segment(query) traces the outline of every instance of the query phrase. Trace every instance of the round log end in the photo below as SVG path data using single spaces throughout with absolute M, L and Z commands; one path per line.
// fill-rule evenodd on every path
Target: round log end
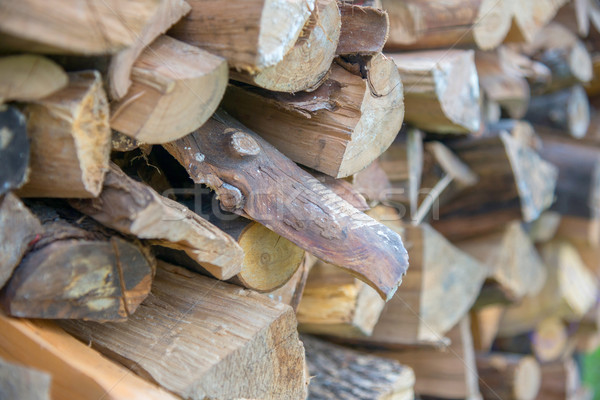
M 541 371 L 538 363 L 533 357 L 527 356 L 521 359 L 514 372 L 514 395 L 515 400 L 534 400 L 539 392 L 541 384 Z
M 511 26 L 512 14 L 504 0 L 483 0 L 480 6 L 478 16 L 473 31 L 474 39 L 478 47 L 483 50 L 489 50 L 495 48 L 502 43 L 506 37 Z
M 544 320 L 537 326 L 533 334 L 532 341 L 532 345 L 533 351 L 538 360 L 545 362 L 553 361 L 559 359 L 565 352 L 567 345 L 568 336 L 567 329 L 559 318 L 552 317 Z
M 569 130 L 572 136 L 576 138 L 583 138 L 587 132 L 590 122 L 589 100 L 585 91 L 581 86 L 575 86 L 572 90 L 568 107 L 567 114 Z

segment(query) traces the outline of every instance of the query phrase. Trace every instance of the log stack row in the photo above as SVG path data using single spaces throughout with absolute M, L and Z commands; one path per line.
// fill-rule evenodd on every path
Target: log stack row
M 582 386 L 573 354 L 593 350 L 600 342 L 599 284 L 600 265 L 600 121 L 594 100 L 600 93 L 600 9 L 592 0 L 432 0 L 339 1 L 335 0 L 212 0 L 56 1 L 25 0 L 0 4 L 0 398 L 165 399 L 487 399 L 583 399 L 591 393 Z

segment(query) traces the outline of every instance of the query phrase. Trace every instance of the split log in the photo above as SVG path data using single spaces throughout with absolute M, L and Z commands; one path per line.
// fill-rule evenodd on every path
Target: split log
M 507 308 L 500 326 L 499 336 L 505 337 L 533 330 L 537 324 L 547 317 L 555 316 L 568 320 L 578 320 L 589 311 L 596 302 L 596 298 L 598 291 L 598 283 L 596 279 L 587 269 L 574 247 L 566 242 L 554 241 L 543 245 L 541 249 L 542 258 L 547 268 L 547 277 L 545 285 L 539 293 L 535 296 L 524 298 L 519 304 Z
M 127 322 L 102 324 L 77 321 L 65 321 L 60 323 L 66 330 L 106 355 L 119 361 L 139 375 L 156 382 L 168 390 L 182 397 L 199 400 L 204 399 L 260 398 L 297 399 L 306 397 L 306 379 L 304 368 L 304 350 L 297 334 L 294 313 L 290 307 L 273 301 L 262 295 L 163 263 L 157 271 L 151 294 Z
M 194 261 L 201 265 L 214 276 L 219 279 L 229 279 L 240 272 L 244 251 L 230 236 L 226 235 L 219 229 L 184 206 L 157 193 L 152 188 L 129 177 L 112 162 L 105 178 L 102 191 L 98 197 L 93 199 L 80 199 L 70 201 L 71 206 L 106 226 L 125 234 L 148 240 L 150 244 L 163 246 L 183 251 Z
M 162 35 L 146 48 L 133 65 L 131 72 L 132 84 L 126 96 L 111 104 L 110 127 L 145 143 L 164 143 L 178 139 L 201 126 L 216 109 L 226 89 L 228 74 L 225 60 L 195 47 L 166 36 Z
M 499 284 L 511 299 L 520 299 L 526 296 L 534 296 L 543 288 L 546 277 L 546 270 L 533 244 L 522 227 L 519 220 L 508 224 L 503 231 L 493 233 L 454 243 L 457 247 L 481 262 L 488 270 L 488 278 L 492 279 Z
M 567 3 L 559 9 L 554 19 L 555 22 L 559 23 L 567 28 L 572 32 L 576 33 L 581 37 L 586 37 L 589 35 L 590 25 L 590 4 L 589 0 L 574 0 Z
M 35 101 L 47 96 L 65 87 L 68 83 L 68 77 L 62 68 L 52 61 L 44 57 L 33 55 L 15 55 L 0 58 L 0 103 L 11 101 Z
M 389 18 L 386 12 L 378 8 L 361 5 L 356 5 L 343 1 L 339 5 L 341 16 L 341 31 L 338 45 L 336 51 L 336 55 L 374 55 L 383 51 L 384 44 L 388 38 L 389 32 Z
M 498 332 L 501 319 L 504 312 L 504 306 L 494 304 L 478 309 L 472 309 L 470 313 L 471 327 L 472 334 L 475 351 L 489 352 L 491 349 Z
M 568 0 L 507 0 L 507 5 L 512 12 L 513 17 L 511 26 L 506 36 L 505 42 L 531 42 L 540 30 L 553 19 L 560 7 L 568 2 Z
M 394 53 L 388 55 L 397 65 L 404 86 L 405 106 L 405 121 L 425 131 L 443 134 L 451 134 L 477 132 L 480 128 L 480 109 L 479 102 L 480 96 L 477 73 L 474 60 L 474 52 L 470 50 L 440 50 L 409 53 Z
M 114 101 L 122 98 L 126 95 L 131 84 L 130 75 L 135 62 L 147 46 L 155 40 L 159 35 L 163 34 L 174 24 L 192 9 L 185 0 L 161 0 L 155 12 L 145 25 L 132 45 L 114 55 L 111 59 L 108 69 L 108 94 Z M 164 65 L 173 61 L 165 57 L 162 61 Z
M 490 135 L 479 138 L 448 142 L 451 148 L 479 178 L 478 183 L 465 189 L 451 201 L 440 206 L 439 220 L 432 221 L 432 226 L 450 240 L 464 239 L 501 228 L 507 223 L 516 219 L 527 221 L 535 220 L 552 203 L 557 173 L 556 167 L 541 159 L 538 153 L 519 140 L 504 131 L 497 135 Z
M 579 372 L 576 364 L 573 359 L 567 359 L 548 364 L 541 365 L 541 384 L 539 393 L 536 400 L 544 400 L 575 399 L 577 392 L 581 385 Z
M 281 303 L 286 304 L 291 306 L 296 313 L 302 298 L 309 272 L 312 266 L 306 254 L 304 259 L 290 280 L 279 288 L 266 294 L 270 298 Z
M 390 14 L 390 36 L 386 44 L 387 48 L 396 50 L 415 49 L 447 48 L 459 46 L 475 46 L 485 50 L 497 47 L 504 39 L 509 30 L 511 23 L 511 13 L 507 6 L 507 1 L 476 0 L 462 1 L 458 0 L 444 1 L 436 0 L 427 2 L 416 0 L 412 0 L 400 2 L 392 0 L 382 0 L 382 6 Z
M 476 358 L 477 369 L 480 380 L 479 386 L 483 399 L 522 400 L 535 400 L 540 390 L 541 378 L 541 371 L 540 366 L 534 358 L 530 356 L 522 356 L 514 354 L 492 353 L 485 355 L 478 355 Z
M 96 400 L 103 398 L 110 400 L 176 400 L 175 396 L 140 378 L 117 363 L 111 362 L 87 345 L 77 340 L 50 321 L 17 319 L 0 314 L 0 356 L 9 361 L 19 363 L 45 372 L 52 375 L 51 388 L 51 399 L 67 399 Z
M 0 197 L 11 190 L 20 188 L 27 181 L 29 173 L 30 145 L 26 131 L 26 121 L 24 115 L 15 108 L 4 105 L 0 105 L 0 159 L 3 163 L 0 173 Z
M 292 94 L 267 92 L 253 87 L 229 85 L 222 106 L 233 116 L 263 137 L 294 161 L 337 178 L 348 176 L 366 167 L 387 148 L 399 132 L 404 113 L 402 96 L 403 86 L 393 61 L 379 54 L 350 65 L 363 72 L 353 73 L 334 63 L 331 67 L 329 78 L 315 91 Z
M 408 367 L 394 361 L 371 355 L 364 354 L 311 337 L 304 335 L 301 338 L 306 349 L 306 355 L 308 370 L 312 377 L 310 382 L 308 399 L 313 400 L 345 399 L 364 400 L 383 400 L 387 399 L 408 400 L 414 398 L 413 387 L 415 383 L 414 372 Z
M 7 399 L 36 400 L 50 400 L 50 388 L 52 376 L 45 372 L 13 363 L 10 363 L 0 359 L 0 398 Z
M 590 123 L 589 101 L 584 89 L 580 86 L 573 86 L 573 87 L 556 92 L 532 98 L 525 119 L 533 123 L 533 124 L 556 129 L 575 138 L 582 138 L 588 130 Z
M 369 208 L 376 206 L 377 204 L 387 200 L 391 193 L 392 189 L 392 185 L 379 160 L 375 160 L 368 166 L 364 169 L 353 175 L 351 179 L 353 188 L 364 197 L 368 204 Z
M 469 321 L 468 316 L 461 319 L 459 323 L 449 331 L 447 335 L 451 342 L 450 346 L 446 349 L 440 349 L 425 347 L 402 351 L 378 351 L 374 354 L 384 357 L 393 359 L 413 369 L 415 374 L 415 393 L 421 396 L 433 396 L 438 398 L 475 400 L 481 398 L 478 385 L 478 378 L 472 339 L 469 327 Z
M 373 289 L 344 271 L 334 266 L 319 261 L 312 268 L 309 274 L 301 301 L 298 308 L 297 315 L 300 331 L 315 334 L 329 335 L 337 337 L 371 336 L 374 327 L 378 320 L 385 303 Z
M 23 256 L 27 251 L 29 244 L 36 239 L 37 235 L 42 234 L 42 228 L 39 221 L 20 200 L 16 196 L 9 192 L 0 199 L 0 225 L 2 228 L 0 231 L 0 253 L 2 256 L 0 259 L 0 287 L 3 287 L 10 277 L 14 269 L 20 262 Z
M 341 24 L 340 15 L 336 0 L 316 0 L 314 8 L 294 46 L 284 55 L 282 60 L 273 65 L 257 71 L 240 71 L 232 70 L 231 75 L 232 79 L 264 88 L 272 91 L 293 93 L 301 91 L 312 91 L 318 88 L 326 78 L 330 67 L 335 55 L 340 35 Z
M 274 65 L 281 61 L 294 46 L 300 38 L 315 7 L 316 0 L 294 0 L 283 3 L 270 0 L 254 0 L 250 3 L 244 0 L 228 1 L 226 9 L 219 0 L 189 0 L 192 11 L 170 30 L 169 34 L 178 39 L 211 52 L 227 59 L 229 65 L 234 69 L 255 72 Z
M 3 3 L 0 7 L 0 47 L 1 51 L 20 52 L 36 52 L 58 54 L 78 54 L 89 55 L 114 53 L 134 44 L 144 28 L 158 9 L 160 0 L 139 0 L 124 3 L 118 0 L 109 0 L 100 4 L 91 4 L 85 0 L 60 0 L 52 3 L 38 0 L 23 0 L 25 1 Z
M 11 316 L 48 319 L 71 318 L 104 321 L 113 320 L 122 321 L 132 314 L 150 291 L 154 265 L 154 260 L 147 250 L 137 243 L 123 240 L 75 211 L 66 208 L 54 209 L 43 204 L 33 203 L 32 210 L 42 224 L 43 232 L 31 242 L 27 252 L 6 285 L 2 294 L 2 302 L 7 313 Z
M 205 184 L 215 190 L 224 210 L 237 213 L 253 219 L 326 262 L 346 268 L 377 290 L 384 299 L 391 298 L 407 268 L 407 255 L 398 234 L 355 209 L 285 157 L 269 144 L 225 113 L 218 113 L 196 132 L 177 141 L 163 146 L 186 168 L 195 184 Z
M 25 108 L 28 135 L 31 142 L 30 176 L 27 184 L 20 189 L 18 195 L 25 197 L 76 197 L 87 198 L 97 196 L 100 192 L 105 172 L 108 168 L 111 134 L 108 122 L 109 113 L 107 100 L 99 73 L 94 70 L 69 74 L 69 83 L 67 87 Z

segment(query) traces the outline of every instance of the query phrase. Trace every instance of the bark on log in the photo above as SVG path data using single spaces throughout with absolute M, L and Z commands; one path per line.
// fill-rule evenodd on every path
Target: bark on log
M 227 65 L 224 59 L 213 55 L 205 51 L 167 36 L 162 35 L 146 48 L 133 65 L 131 72 L 132 84 L 126 96 L 120 100 L 111 103 L 110 127 L 145 143 L 163 143 L 176 140 L 201 126 L 216 109 L 226 89 L 228 76 Z
M 26 131 L 26 121 L 24 115 L 15 108 L 3 105 L 0 105 L 0 158 L 3 162 L 3 166 L 0 170 L 0 197 L 11 190 L 20 188 L 27 181 L 29 173 L 30 145 Z
M 30 175 L 27 184 L 20 189 L 18 195 L 25 197 L 78 197 L 85 198 L 97 196 L 100 192 L 105 172 L 108 168 L 111 134 L 108 122 L 109 113 L 107 101 L 99 73 L 94 70 L 69 74 L 69 83 L 67 87 L 35 103 L 28 105 L 25 109 L 28 133 L 31 143 Z
M 11 101 L 21 101 L 25 102 L 38 100 L 51 94 L 56 91 L 61 89 L 68 84 L 68 77 L 62 68 L 52 61 L 44 57 L 33 55 L 15 55 L 0 58 L 0 103 Z
M 264 296 L 166 264 L 161 264 L 157 271 L 151 294 L 136 313 L 125 323 L 85 323 L 78 321 L 65 321 L 61 324 L 66 330 L 103 353 L 127 366 L 139 375 L 152 380 L 181 397 L 199 400 L 204 399 L 261 398 L 296 399 L 305 397 L 307 380 L 304 369 L 304 351 L 297 334 L 294 313 L 290 307 L 273 301 Z
M 150 187 L 129 177 L 112 162 L 104 181 L 103 189 L 98 198 L 70 200 L 71 206 L 106 226 L 128 235 L 133 235 L 141 239 L 148 240 L 150 244 L 163 246 L 183 251 L 193 260 L 201 265 L 215 277 L 224 280 L 232 277 L 240 272 L 244 252 L 234 239 L 220 231 L 217 227 L 180 204 L 160 195 Z
M 312 377 L 309 388 L 309 400 L 327 400 L 331 399 L 348 400 L 383 400 L 387 399 L 404 400 L 414 399 L 413 387 L 415 382 L 414 372 L 409 368 L 395 361 L 356 352 L 303 334 L 301 338 L 305 346 L 308 370 Z
M 36 52 L 58 54 L 77 54 L 90 55 L 114 53 L 134 44 L 144 28 L 158 9 L 160 0 L 137 0 L 124 3 L 118 0 L 111 0 L 97 4 L 91 4 L 85 0 L 61 0 L 50 2 L 35 0 L 26 0 L 17 2 L 3 2 L 0 8 L 0 47 L 1 51 Z
M 7 399 L 34 400 L 50 400 L 50 388 L 52 376 L 45 372 L 14 363 L 9 363 L 0 358 L 0 398 Z
M 403 120 L 404 108 L 402 97 L 403 87 L 393 61 L 379 54 L 350 64 L 361 72 L 352 73 L 334 62 L 327 80 L 315 92 L 301 92 L 294 95 L 268 92 L 250 87 L 230 85 L 226 93 L 222 106 L 232 115 L 257 133 L 294 161 L 337 178 L 348 176 L 365 168 L 387 148 L 396 136 Z
M 390 0 L 382 0 L 382 6 L 390 14 L 390 36 L 386 44 L 387 48 L 396 50 L 417 49 L 446 48 L 461 46 L 477 47 L 484 50 L 492 49 L 499 45 L 504 39 L 509 30 L 511 22 L 511 14 L 506 1 L 476 0 L 462 1 L 458 0 L 444 1 L 437 0 L 427 1 L 412 0 L 401 2 Z
M 479 386 L 483 399 L 522 400 L 535 400 L 540 390 L 541 378 L 541 370 L 539 365 L 533 357 L 502 353 L 492 353 L 484 355 L 478 355 L 476 359 L 478 373 L 480 380 Z
M 423 130 L 441 134 L 450 134 L 478 132 L 480 128 L 480 109 L 479 102 L 480 96 L 477 73 L 474 58 L 474 52 L 470 50 L 441 50 L 433 51 L 406 53 L 393 53 L 388 55 L 397 65 L 404 88 L 405 102 L 405 121 Z
M 48 319 L 73 318 L 102 321 L 114 320 L 121 321 L 133 313 L 149 292 L 154 268 L 154 260 L 149 251 L 137 243 L 125 241 L 77 212 L 66 208 L 53 209 L 44 204 L 32 203 L 32 210 L 42 224 L 43 232 L 31 242 L 27 252 L 5 287 L 2 296 L 2 302 L 7 313 L 11 316 Z
M 323 260 L 347 269 L 376 289 L 385 300 L 391 298 L 407 269 L 407 256 L 399 235 L 361 213 L 286 158 L 268 143 L 226 114 L 220 112 L 196 132 L 164 147 L 185 167 L 196 184 L 205 184 L 216 191 L 223 209 L 251 218 Z
M 541 365 L 541 385 L 539 393 L 536 400 L 557 400 L 561 399 L 573 400 L 577 399 L 577 392 L 581 385 L 579 372 L 576 362 L 572 359 L 567 359 L 548 364 Z
M 175 396 L 147 381 L 138 377 L 117 363 L 113 363 L 85 344 L 80 342 L 50 321 L 17 319 L 8 317 L 0 313 L 0 356 L 9 361 L 19 363 L 45 372 L 52 375 L 51 390 L 51 399 L 69 399 L 96 400 L 103 398 L 110 400 L 177 400 Z
M 386 12 L 378 8 L 361 5 L 356 5 L 343 1 L 339 3 L 341 16 L 341 30 L 339 42 L 336 51 L 336 55 L 374 55 L 383 51 L 384 44 L 388 38 L 389 32 L 389 18 Z

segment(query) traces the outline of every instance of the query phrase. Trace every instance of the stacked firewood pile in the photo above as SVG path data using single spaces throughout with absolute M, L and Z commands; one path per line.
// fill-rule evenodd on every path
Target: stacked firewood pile
M 582 386 L 574 356 L 600 345 L 600 111 L 600 6 L 594 0 L 388 0 L 372 1 L 304 0 L 54 0 L 0 0 L 0 385 L 0 398 L 41 399 L 414 399 L 592 399 L 590 390 Z

